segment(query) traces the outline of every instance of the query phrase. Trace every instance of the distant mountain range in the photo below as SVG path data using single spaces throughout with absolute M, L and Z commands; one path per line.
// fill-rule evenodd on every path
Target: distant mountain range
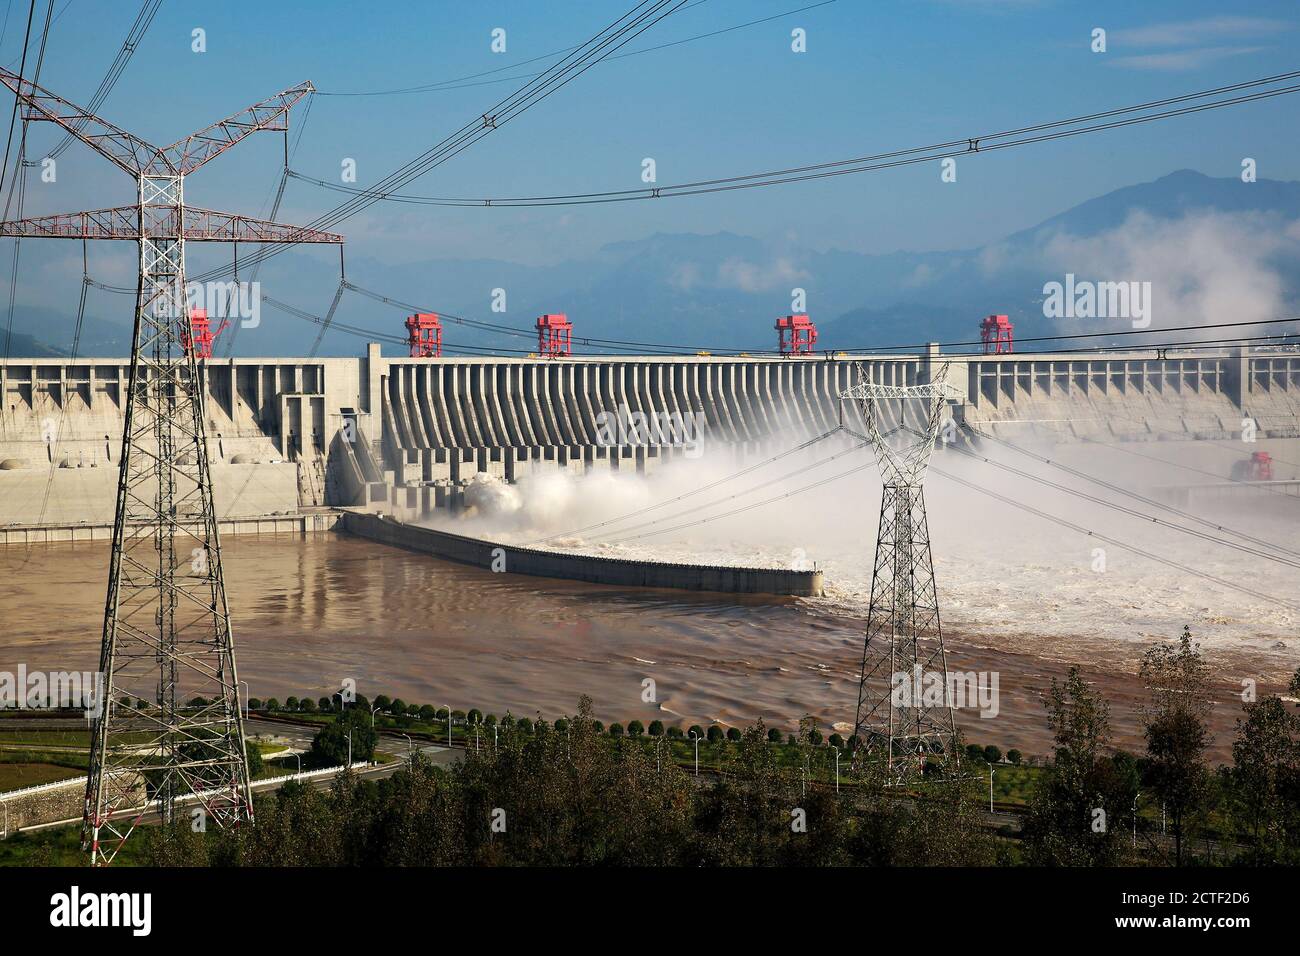
M 1215 178 L 1184 170 L 1091 199 L 1028 229 L 975 249 L 945 252 L 898 252 L 884 255 L 777 248 L 756 238 L 730 234 L 665 234 L 609 244 L 592 257 L 540 268 L 495 260 L 433 260 L 395 265 L 372 259 L 350 260 L 348 278 L 391 297 L 494 323 L 527 329 L 541 312 L 563 311 L 574 321 L 577 335 L 716 350 L 771 349 L 774 317 L 789 312 L 792 288 L 806 289 L 808 310 L 820 328 L 820 346 L 833 349 L 973 339 L 979 318 L 994 311 L 1011 315 L 1020 336 L 1066 331 L 1042 313 L 1043 284 L 1071 272 L 1085 279 L 1154 282 L 1157 301 L 1166 305 L 1153 328 L 1279 314 L 1293 314 L 1300 297 L 1300 182 Z M 267 265 L 266 273 L 294 277 L 263 284 L 263 291 L 317 315 L 324 314 L 338 279 L 327 263 L 289 253 Z M 239 332 L 237 355 L 303 355 L 317 328 L 264 305 L 260 327 Z M 34 337 L 31 347 L 68 348 L 73 320 L 52 310 L 30 309 L 16 312 L 14 331 Z M 336 318 L 350 325 L 400 334 L 402 313 L 349 292 Z M 121 355 L 130 347 L 126 323 L 87 317 L 80 354 Z M 531 339 L 484 333 L 450 324 L 447 343 L 530 351 Z M 364 346 L 360 338 L 336 329 L 326 334 L 320 354 L 354 355 Z M 508 312 L 489 311 L 491 289 L 506 289 Z M 1068 331 L 1092 331 L 1097 324 L 1081 323 Z M 398 354 L 401 347 L 385 343 L 385 354 Z

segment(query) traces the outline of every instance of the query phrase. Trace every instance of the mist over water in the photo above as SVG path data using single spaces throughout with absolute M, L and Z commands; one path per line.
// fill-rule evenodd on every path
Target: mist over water
M 953 449 L 938 449 L 925 489 L 939 596 L 946 629 L 971 641 L 1059 660 L 1103 659 L 1127 667 L 1152 641 L 1176 638 L 1185 624 L 1222 665 L 1262 669 L 1269 679 L 1279 679 L 1300 664 L 1300 568 L 1282 562 L 1300 563 L 1300 498 L 1238 484 L 1222 501 L 1197 498 L 1179 508 L 1208 526 L 1036 461 L 1010 448 L 986 442 L 969 455 Z M 712 446 L 699 459 L 675 461 L 644 474 L 550 474 L 508 486 L 492 478 L 470 487 L 465 514 L 430 521 L 435 526 L 515 544 L 639 559 L 759 567 L 818 567 L 825 571 L 827 597 L 800 601 L 809 613 L 857 622 L 867 612 L 881 491 L 874 459 L 854 438 L 838 436 L 765 465 L 775 450 L 745 458 Z M 1146 458 L 1096 443 L 1056 446 L 1029 435 L 1011 444 L 1157 501 L 1169 486 L 1227 483 L 1234 462 L 1249 455 L 1252 446 L 1234 442 L 1145 443 L 1136 447 Z M 1261 552 L 1263 557 L 1158 525 L 1153 517 Z M 1082 493 L 1136 512 L 1127 515 L 1070 492 Z M 1286 460 L 1277 462 L 1278 477 L 1289 477 L 1296 469 Z M 803 487 L 851 470 L 849 475 L 805 492 Z M 978 458 L 1014 467 L 1032 478 L 1016 475 Z M 1175 563 L 1174 567 L 1126 548 L 1123 544 Z M 947 476 L 968 481 L 989 494 L 963 486 Z M 1059 522 L 1025 511 L 1017 505 L 1039 510 Z M 755 470 L 729 481 L 742 467 Z M 727 514 L 769 499 L 763 506 Z

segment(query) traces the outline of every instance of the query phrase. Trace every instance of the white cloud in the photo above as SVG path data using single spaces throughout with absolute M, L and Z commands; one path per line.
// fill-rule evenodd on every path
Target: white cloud
M 1247 47 L 1210 47 L 1168 52 L 1114 57 L 1108 61 L 1109 65 L 1123 68 L 1175 72 L 1195 69 L 1226 58 L 1258 52 L 1266 48 L 1258 46 Z
M 793 281 L 807 278 L 808 273 L 797 266 L 788 258 L 780 257 L 765 265 L 734 257 L 726 260 L 718 266 L 717 285 L 724 288 L 731 288 L 750 293 L 766 292 L 785 287 Z
M 1300 222 L 1280 228 L 1276 219 L 1255 213 L 1196 213 L 1176 220 L 1156 219 L 1143 212 L 1134 212 L 1118 228 L 1093 237 L 1078 237 L 1062 232 L 1051 237 L 1043 247 L 1041 259 L 1050 279 L 1059 281 L 1065 273 L 1096 281 L 1152 282 L 1152 328 L 1272 319 L 1286 315 L 1285 284 L 1274 263 L 1280 253 L 1300 257 Z
M 1133 47 L 1166 47 L 1194 45 L 1209 41 L 1219 41 L 1230 38 L 1268 37 L 1280 31 L 1293 28 L 1293 24 L 1287 21 L 1260 17 L 1234 16 L 1216 16 L 1193 20 L 1165 23 L 1110 31 L 1109 38 L 1112 46 Z

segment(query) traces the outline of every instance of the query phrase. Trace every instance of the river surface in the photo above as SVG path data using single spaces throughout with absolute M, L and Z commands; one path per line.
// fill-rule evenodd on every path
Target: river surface
M 761 716 L 769 724 L 790 731 L 804 712 L 815 716 L 826 733 L 854 720 L 862 621 L 833 602 L 615 588 L 487 572 L 333 533 L 306 537 L 228 536 L 223 544 L 240 676 L 254 697 L 327 696 L 349 677 L 367 697 L 384 694 L 423 704 L 552 718 L 575 711 L 579 694 L 589 694 L 604 721 L 659 718 L 682 726 L 713 721 L 742 726 Z M 106 543 L 0 549 L 0 670 L 85 670 L 97 666 L 108 555 Z M 1132 750 L 1139 745 L 1135 702 L 1141 692 L 1128 661 L 1108 663 L 1106 654 L 1060 653 L 1043 640 L 1043 653 L 1027 653 L 1023 630 L 1006 643 L 955 626 L 946 631 L 949 669 L 999 673 L 998 716 L 960 710 L 958 718 L 970 740 L 1036 754 L 1050 748 L 1039 695 L 1075 661 L 1111 700 L 1117 735 Z M 1225 759 L 1240 705 L 1238 673 L 1260 673 L 1245 657 L 1216 669 L 1215 755 Z M 1277 682 L 1265 679 L 1260 690 L 1276 689 Z

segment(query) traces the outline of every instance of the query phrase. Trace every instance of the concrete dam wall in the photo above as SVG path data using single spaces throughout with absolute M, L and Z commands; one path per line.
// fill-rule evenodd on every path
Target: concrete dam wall
M 1285 463 L 1300 460 L 1300 356 L 1291 352 L 1136 350 L 1125 353 L 947 356 L 935 346 L 916 354 L 749 357 L 383 358 L 375 344 L 360 358 L 211 359 L 202 366 L 208 435 L 220 518 L 290 513 L 313 506 L 361 506 L 410 517 L 461 504 L 464 484 L 479 471 L 510 481 L 542 471 L 652 470 L 666 460 L 700 451 L 757 452 L 830 431 L 840 422 L 860 430 L 860 411 L 837 396 L 861 378 L 900 386 L 930 381 L 946 363 L 948 381 L 965 393 L 946 411 L 957 422 L 1013 441 L 1031 432 L 1066 446 L 1100 442 L 1160 442 L 1171 459 L 1193 438 L 1238 443 L 1248 421 L 1259 444 Z M 129 368 L 125 359 L 15 359 L 0 363 L 0 525 L 110 522 Z M 1300 478 L 1282 463 L 1277 479 Z
M 789 596 L 820 597 L 823 593 L 823 573 L 819 570 L 794 570 L 682 564 L 602 557 L 518 547 L 406 524 L 376 515 L 350 511 L 343 514 L 341 521 L 343 530 L 382 543 L 500 572 L 623 586 L 684 589 L 701 591 Z

